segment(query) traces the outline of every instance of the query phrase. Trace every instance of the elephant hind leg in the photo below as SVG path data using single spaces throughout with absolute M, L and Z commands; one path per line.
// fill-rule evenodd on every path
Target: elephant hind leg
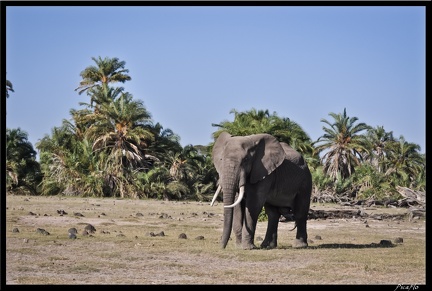
M 296 199 L 294 203 L 293 211 L 295 222 L 297 228 L 296 237 L 293 243 L 293 248 L 302 248 L 308 246 L 307 238 L 308 240 L 307 229 L 307 223 L 308 215 L 310 207 L 310 183 L 308 183 L 307 187 L 302 188 L 298 194 L 296 195 Z
M 302 218 L 303 219 L 296 219 L 295 225 L 297 228 L 296 238 L 295 238 L 292 246 L 294 247 L 292 248 L 304 248 L 308 246 L 307 238 L 306 221 L 307 223 L 306 219 Z

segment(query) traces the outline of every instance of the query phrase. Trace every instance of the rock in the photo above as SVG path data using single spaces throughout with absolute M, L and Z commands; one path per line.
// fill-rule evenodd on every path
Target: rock
M 76 228 L 70 228 L 68 231 L 69 234 L 77 234 L 78 232 Z
M 395 238 L 394 242 L 397 243 L 403 243 L 403 238 L 399 237 L 398 237 L 396 238 Z
M 37 228 L 36 232 L 44 235 L 49 235 L 51 234 L 47 231 L 43 229 L 39 228 Z
M 86 224 L 88 225 L 84 228 L 87 232 L 88 230 L 88 233 L 92 233 L 96 232 L 96 228 L 92 225 L 90 224 Z

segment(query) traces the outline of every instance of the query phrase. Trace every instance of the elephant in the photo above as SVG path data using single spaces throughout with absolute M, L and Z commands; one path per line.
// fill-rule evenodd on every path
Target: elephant
M 257 134 L 246 136 L 233 136 L 224 130 L 215 141 L 212 151 L 212 161 L 219 176 L 218 187 L 211 203 L 212 206 L 221 191 L 223 192 L 224 216 L 223 231 L 221 239 L 221 248 L 225 250 L 232 230 L 236 238 L 236 246 L 246 250 L 257 249 L 254 243 L 255 233 L 259 215 L 263 207 L 268 217 L 268 223 L 265 237 L 260 246 L 261 248 L 272 249 L 277 247 L 277 234 L 280 215 L 288 216 L 293 214 L 297 231 L 292 247 L 297 248 L 304 248 L 308 246 L 306 225 L 310 206 L 310 200 L 312 189 L 312 179 L 310 171 L 302 155 L 285 143 L 279 141 L 273 136 L 269 134 Z

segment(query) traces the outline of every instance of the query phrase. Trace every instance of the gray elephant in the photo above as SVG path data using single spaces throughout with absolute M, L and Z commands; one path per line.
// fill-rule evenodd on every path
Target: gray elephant
M 261 244 L 261 248 L 277 248 L 277 232 L 280 215 L 294 215 L 297 232 L 293 245 L 294 248 L 308 247 L 306 226 L 312 187 L 312 181 L 310 171 L 303 157 L 286 143 L 280 142 L 270 134 L 258 134 L 246 136 L 232 136 L 226 132 L 222 132 L 214 143 L 212 154 L 212 159 L 219 176 L 219 186 L 213 198 L 212 205 L 222 189 L 223 194 L 224 214 L 224 224 L 220 247 L 225 248 L 229 239 L 232 229 L 236 237 L 236 245 L 244 249 L 255 249 L 254 238 L 259 214 L 264 206 L 268 219 L 268 225 L 265 238 Z

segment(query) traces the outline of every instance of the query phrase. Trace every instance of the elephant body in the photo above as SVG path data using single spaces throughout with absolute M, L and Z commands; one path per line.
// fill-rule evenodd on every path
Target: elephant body
M 254 238 L 259 214 L 264 206 L 268 219 L 268 225 L 265 237 L 260 248 L 277 248 L 277 232 L 280 215 L 289 216 L 294 215 L 297 232 L 293 247 L 307 247 L 307 233 L 306 226 L 309 209 L 312 186 L 312 178 L 306 162 L 301 155 L 287 144 L 278 142 L 276 138 L 268 134 L 259 134 L 247 136 L 232 136 L 226 132 L 222 132 L 216 141 L 213 148 L 213 162 L 219 175 L 219 186 L 223 191 L 224 213 L 224 227 L 221 242 L 222 249 L 226 247 L 232 230 L 235 234 L 236 244 L 244 249 L 255 249 Z

